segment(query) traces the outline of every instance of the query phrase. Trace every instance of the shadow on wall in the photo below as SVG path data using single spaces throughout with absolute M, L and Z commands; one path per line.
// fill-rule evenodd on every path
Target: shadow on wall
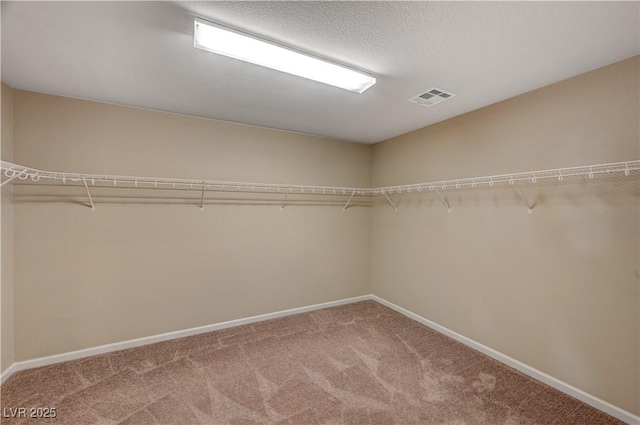
M 225 192 L 206 190 L 203 198 L 201 189 L 189 189 L 125 187 L 92 186 L 90 190 L 92 199 L 95 204 L 187 205 L 199 206 L 216 205 L 270 205 L 282 207 L 293 206 L 308 206 L 345 207 L 348 200 L 348 208 L 355 207 L 370 207 L 372 203 L 370 197 L 359 196 L 349 200 L 350 195 L 312 195 L 289 194 L 285 197 L 283 193 L 264 194 L 266 193 Z M 72 203 L 89 207 L 90 203 L 85 187 L 81 184 L 68 183 L 64 184 L 42 184 L 16 183 L 15 203 Z

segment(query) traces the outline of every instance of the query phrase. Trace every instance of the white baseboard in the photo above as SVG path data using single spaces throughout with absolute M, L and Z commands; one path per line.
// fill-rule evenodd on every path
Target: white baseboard
M 214 324 L 135 339 L 24 361 L 16 362 L 0 374 L 0 383 L 5 382 L 13 373 L 24 370 L 116 351 L 169 340 L 272 319 L 367 300 L 374 300 L 426 326 L 452 338 L 558 390 L 571 396 L 622 421 L 631 425 L 640 425 L 640 417 L 598 398 L 517 360 L 427 319 L 375 295 L 370 294 L 361 296 L 296 308 Z
M 150 344 L 183 337 L 214 331 L 292 315 L 371 299 L 370 294 L 356 297 L 333 301 L 254 316 L 198 327 L 139 338 L 60 354 L 23 361 L 15 362 L 0 375 L 0 383 L 5 382 L 13 373 L 24 370 L 92 356 Z
M 541 371 L 523 363 L 515 359 L 440 325 L 375 295 L 371 295 L 370 299 L 378 302 L 430 328 L 450 337 L 511 367 L 529 376 L 577 399 L 622 421 L 631 425 L 640 425 L 640 417 L 585 392 Z
M 6 370 L 1 373 L 0 374 L 0 384 L 4 383 L 11 375 L 17 371 L 16 364 L 17 363 L 12 363 Z

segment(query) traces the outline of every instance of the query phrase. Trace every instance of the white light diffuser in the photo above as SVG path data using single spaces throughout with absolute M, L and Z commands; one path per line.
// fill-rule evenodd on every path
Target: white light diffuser
M 359 93 L 363 92 L 376 83 L 376 78 L 370 75 L 305 54 L 219 25 L 196 18 L 194 22 L 194 47 L 252 63 Z

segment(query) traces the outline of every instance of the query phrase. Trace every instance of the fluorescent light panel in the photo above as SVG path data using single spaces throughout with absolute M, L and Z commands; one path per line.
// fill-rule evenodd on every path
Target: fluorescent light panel
M 240 32 L 235 30 L 196 18 L 194 22 L 194 47 L 252 63 L 359 93 L 363 92 L 376 83 L 376 78 L 370 75 L 305 54 Z

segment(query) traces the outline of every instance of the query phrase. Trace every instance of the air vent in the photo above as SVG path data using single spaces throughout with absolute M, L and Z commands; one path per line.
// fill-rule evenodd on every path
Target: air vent
M 430 107 L 449 99 L 456 96 L 455 94 L 436 87 L 430 89 L 424 93 L 416 96 L 409 99 L 409 101 L 425 106 Z

